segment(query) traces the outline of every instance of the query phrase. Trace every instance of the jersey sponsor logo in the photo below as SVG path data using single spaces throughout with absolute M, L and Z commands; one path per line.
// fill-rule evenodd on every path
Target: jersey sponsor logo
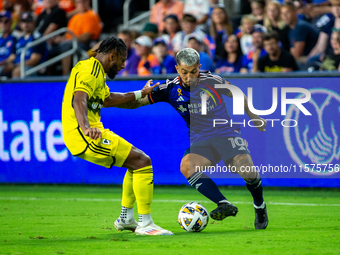
M 80 81 L 80 84 L 88 88 L 92 91 L 93 91 L 93 89 L 89 84 L 88 82 Z
M 8 41 L 6 44 L 7 49 L 8 48 L 11 47 L 12 43 L 12 41 Z
M 179 102 L 184 101 L 184 98 L 181 96 L 175 101 Z
M 107 139 L 102 139 L 102 144 L 106 145 L 110 145 L 111 143 L 111 141 Z
M 297 106 L 291 105 L 288 109 L 286 119 L 293 119 L 300 124 L 293 128 L 283 128 L 283 134 L 286 147 L 292 159 L 299 165 L 308 166 L 307 172 L 313 175 L 322 175 L 324 176 L 336 173 L 332 167 L 339 163 L 340 155 L 339 129 L 336 122 L 340 117 L 340 113 L 338 110 L 336 116 L 334 116 L 332 109 L 340 109 L 340 97 L 336 92 L 326 89 L 319 88 L 310 90 L 312 97 L 305 106 L 312 112 L 313 120 L 311 120 L 311 116 L 305 116 Z M 321 165 L 322 171 L 319 171 L 315 166 Z M 302 95 L 297 98 L 303 97 L 305 95 Z
M 100 114 L 100 110 L 103 106 L 103 100 L 97 96 L 96 98 L 93 97 L 88 100 L 88 109 L 94 113 L 96 113 Z

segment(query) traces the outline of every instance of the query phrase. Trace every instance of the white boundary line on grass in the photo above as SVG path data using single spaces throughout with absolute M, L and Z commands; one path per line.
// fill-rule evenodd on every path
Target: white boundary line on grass
M 120 199 L 112 199 L 90 198 L 58 198 L 26 197 L 0 197 L 0 200 L 6 200 L 27 201 L 79 201 L 100 202 L 119 202 L 122 200 Z M 276 205 L 297 206 L 321 206 L 340 207 L 340 204 L 322 204 L 300 203 L 293 203 L 271 202 L 266 202 L 267 204 L 272 205 Z M 154 199 L 153 202 L 158 203 L 156 202 L 165 203 L 187 203 L 190 201 L 188 200 L 170 200 Z M 252 204 L 252 202 L 233 201 L 233 204 Z M 201 203 L 212 203 L 211 201 L 203 200 L 202 199 Z

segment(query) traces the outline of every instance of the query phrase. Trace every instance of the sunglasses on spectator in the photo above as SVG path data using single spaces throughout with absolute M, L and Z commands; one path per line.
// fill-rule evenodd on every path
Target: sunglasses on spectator
M 1 21 L 0 19 L 0 23 L 2 23 L 6 24 L 10 22 L 10 20 L 8 19 L 2 19 Z
M 332 32 L 340 32 L 340 28 L 337 28 L 333 27 L 332 30 Z

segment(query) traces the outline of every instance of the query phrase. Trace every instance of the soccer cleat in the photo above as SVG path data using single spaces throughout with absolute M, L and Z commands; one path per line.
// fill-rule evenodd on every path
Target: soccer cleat
M 137 227 L 135 231 L 136 235 L 172 235 L 174 234 L 170 231 L 164 229 L 158 226 L 152 222 L 146 226 L 142 227 L 138 226 Z
M 124 220 L 119 217 L 114 223 L 114 225 L 118 232 L 119 231 L 128 230 L 134 232 L 135 232 L 135 230 L 138 224 L 134 219 L 133 222 L 128 224 L 124 222 Z
M 238 212 L 238 208 L 232 204 L 228 202 L 229 203 L 218 203 L 218 207 L 212 211 L 210 212 L 210 216 L 212 219 L 220 221 L 224 219 L 229 216 L 236 216 L 237 212 Z
M 265 207 L 262 209 L 256 209 L 255 207 L 255 224 L 254 222 L 255 228 L 256 230 L 261 229 L 266 229 L 267 226 L 269 221 L 268 222 L 268 217 L 267 213 L 266 204 Z

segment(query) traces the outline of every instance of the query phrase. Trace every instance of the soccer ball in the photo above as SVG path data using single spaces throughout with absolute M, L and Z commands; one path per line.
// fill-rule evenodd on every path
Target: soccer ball
M 192 202 L 185 204 L 180 210 L 178 216 L 178 222 L 179 224 L 185 231 L 190 232 L 199 232 L 203 230 L 207 226 L 209 218 L 207 209 L 202 205 L 198 203 L 194 202 Z

